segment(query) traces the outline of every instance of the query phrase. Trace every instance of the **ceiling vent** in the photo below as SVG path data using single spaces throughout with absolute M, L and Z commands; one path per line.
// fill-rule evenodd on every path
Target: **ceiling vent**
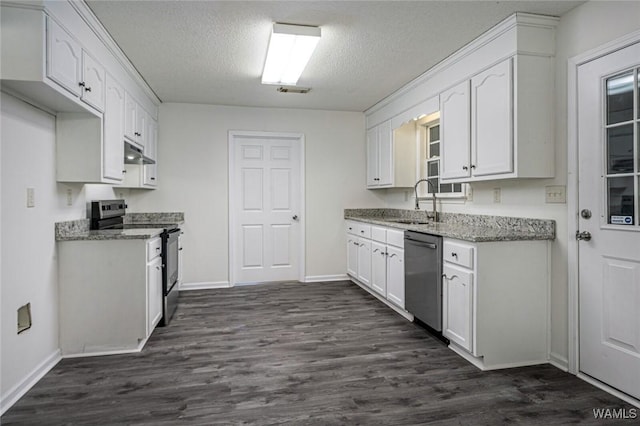
M 294 93 L 305 94 L 310 92 L 311 88 L 300 87 L 292 86 L 281 86 L 277 88 L 277 91 L 283 93 Z

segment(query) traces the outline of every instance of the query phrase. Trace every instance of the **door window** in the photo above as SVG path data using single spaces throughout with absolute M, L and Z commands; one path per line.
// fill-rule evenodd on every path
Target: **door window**
M 606 184 L 607 223 L 612 225 L 633 226 L 638 226 L 638 194 L 640 182 L 640 137 L 638 129 L 640 125 L 640 115 L 638 104 L 634 99 L 640 100 L 638 92 L 638 69 L 634 69 L 610 77 L 605 80 L 606 106 L 605 115 L 606 119 L 605 138 L 606 163 L 604 168 Z

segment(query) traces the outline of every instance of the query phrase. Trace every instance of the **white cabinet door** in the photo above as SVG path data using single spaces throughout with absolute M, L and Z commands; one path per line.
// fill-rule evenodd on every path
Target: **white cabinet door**
M 357 237 L 347 234 L 347 274 L 357 279 L 358 273 L 358 248 L 359 246 Z
M 125 136 L 132 141 L 137 141 L 136 129 L 137 123 L 136 117 L 137 111 L 137 103 L 133 97 L 126 91 L 125 102 Z
M 154 120 L 150 119 L 148 120 L 147 133 L 148 137 L 146 142 L 145 155 L 154 160 L 156 160 L 157 144 L 157 124 Z M 155 164 L 144 165 L 144 186 L 157 186 L 157 165 Z
M 83 70 L 82 75 L 82 90 L 81 99 L 88 104 L 100 111 L 104 111 L 105 102 L 106 73 L 103 66 L 88 54 L 84 50 L 82 53 Z
M 405 301 L 405 275 L 404 250 L 391 246 L 386 246 L 387 254 L 387 300 L 404 309 Z
M 375 127 L 367 131 L 367 139 L 366 143 L 367 157 L 367 186 L 377 186 L 379 181 L 378 172 L 379 153 L 378 144 L 378 128 Z
M 470 108 L 469 81 L 465 81 L 442 93 L 440 97 L 441 166 L 440 178 L 444 179 L 469 177 L 471 172 L 469 159 L 470 153 Z
M 136 103 L 136 127 L 135 131 L 136 141 L 142 146 L 146 153 L 147 148 L 148 130 L 147 126 L 149 121 L 148 115 L 145 111 L 140 104 Z
M 378 185 L 383 186 L 391 186 L 393 183 L 393 160 L 394 162 L 393 153 L 393 138 L 391 126 L 391 121 L 389 120 L 377 126 L 378 130 Z
M 508 59 L 473 77 L 471 81 L 472 119 L 471 145 L 472 155 L 471 167 L 473 176 L 494 175 L 513 172 L 513 93 L 512 60 Z M 447 147 L 447 140 L 443 146 Z
M 386 274 L 387 265 L 386 256 L 386 245 L 375 242 L 371 242 L 371 286 L 374 291 L 386 297 L 386 283 L 387 279 Z
M 470 352 L 472 351 L 472 342 L 473 300 L 473 275 L 472 273 L 445 263 L 443 267 L 443 335 Z
M 46 66 L 47 77 L 54 81 L 77 96 L 81 96 L 81 88 L 80 84 L 81 80 L 82 64 L 82 50 L 79 44 L 61 27 L 52 19 L 48 17 L 47 20 L 47 68 Z
M 153 330 L 160 320 L 162 316 L 162 259 L 159 255 L 147 265 L 147 335 L 150 335 Z
M 124 167 L 124 118 L 125 92 L 121 85 L 111 76 L 107 74 L 106 81 L 106 98 L 104 118 L 103 153 L 103 178 L 122 180 Z
M 363 238 L 358 238 L 358 271 L 357 278 L 365 285 L 371 287 L 371 241 Z

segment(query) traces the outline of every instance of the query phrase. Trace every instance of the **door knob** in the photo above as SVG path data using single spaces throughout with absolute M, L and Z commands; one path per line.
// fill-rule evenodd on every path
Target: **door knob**
M 298 220 L 298 216 L 296 215 L 295 215 L 291 218 L 296 221 Z
M 581 231 L 576 231 L 576 239 L 579 240 L 589 241 L 591 240 L 591 236 L 590 232 L 586 231 L 580 232 Z
M 587 219 L 591 218 L 592 214 L 592 212 L 588 209 L 582 209 L 580 214 L 582 218 Z

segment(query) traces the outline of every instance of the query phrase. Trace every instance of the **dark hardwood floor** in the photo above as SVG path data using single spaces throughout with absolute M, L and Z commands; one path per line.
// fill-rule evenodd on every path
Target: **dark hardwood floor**
M 377 425 L 436 424 L 440 425 L 565 424 L 603 424 L 603 420 L 594 420 L 593 408 L 632 408 L 627 404 L 584 382 L 549 365 L 488 372 L 480 372 L 418 326 L 405 320 L 354 284 L 346 282 L 306 284 L 289 283 L 181 293 L 180 306 L 170 327 L 156 329 L 141 354 L 63 360 L 0 419 L 2 425 L 124 425 L 237 425 L 241 424 L 344 425 Z

